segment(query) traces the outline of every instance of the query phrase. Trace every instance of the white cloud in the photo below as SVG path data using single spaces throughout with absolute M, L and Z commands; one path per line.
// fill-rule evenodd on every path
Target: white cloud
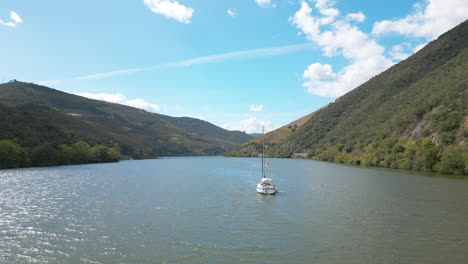
M 413 48 L 413 51 L 414 53 L 418 51 L 427 45 L 427 43 L 424 43 L 420 44 Z
M 229 8 L 227 11 L 228 15 L 232 17 L 236 17 L 238 14 L 237 10 L 234 8 Z
M 92 99 L 104 101 L 114 103 L 125 105 L 141 109 L 151 112 L 157 112 L 161 109 L 158 105 L 152 104 L 142 99 L 137 98 L 137 99 L 130 100 L 125 96 L 121 94 L 112 94 L 100 93 L 96 94 L 92 93 L 85 92 L 87 93 L 77 93 L 77 95 L 85 97 Z
M 399 44 L 392 47 L 389 53 L 393 60 L 397 60 L 398 61 L 403 60 L 410 56 L 412 54 L 405 51 L 410 48 L 411 48 L 411 45 L 409 43 L 405 43 L 403 44 Z
M 353 20 L 358 22 L 362 22 L 364 21 L 366 17 L 365 16 L 362 12 L 357 12 L 359 13 L 353 13 L 349 14 L 346 16 L 347 20 Z
M 184 67 L 188 67 L 193 65 L 214 63 L 237 59 L 244 59 L 260 57 L 268 57 L 297 52 L 303 50 L 311 48 L 311 44 L 308 43 L 304 44 L 299 44 L 279 47 L 255 49 L 218 54 L 196 58 L 175 62 L 140 68 L 127 69 L 81 76 L 74 78 L 80 80 L 103 79 L 131 73 L 157 70 L 167 68 Z
M 174 0 L 144 0 L 144 4 L 152 11 L 154 12 L 176 20 L 182 23 L 188 24 L 191 22 L 190 20 L 194 12 L 194 8 L 187 7 Z
M 120 70 L 102 73 L 95 74 L 83 76 L 76 77 L 75 79 L 80 80 L 101 79 L 103 79 L 110 78 L 116 76 L 132 73 L 137 72 L 144 71 L 147 69 L 143 68 L 139 68 L 141 69 L 130 69 Z
M 0 19 L 0 25 L 2 25 L 10 27 L 16 27 L 16 24 L 12 22 L 4 22 L 4 21 Z
M 12 11 L 10 13 L 10 17 L 14 22 L 18 24 L 21 23 L 22 23 L 22 19 L 21 18 L 16 12 Z
M 256 112 L 262 112 L 263 110 L 263 105 L 259 105 L 254 104 L 250 105 L 250 110 Z
M 303 83 L 310 93 L 322 96 L 337 97 L 355 88 L 372 77 L 387 69 L 397 61 L 403 60 L 426 45 L 420 44 L 413 48 L 411 43 L 403 43 L 393 46 L 389 52 L 385 54 L 385 48 L 377 43 L 371 36 L 363 32 L 355 25 L 350 24 L 354 21 L 361 22 L 365 20 L 365 16 L 362 12 L 349 14 L 344 18 L 339 16 L 340 11 L 334 8 L 334 0 L 314 0 L 314 10 L 308 2 L 302 1 L 301 8 L 289 19 L 307 38 L 321 47 L 324 55 L 329 57 L 342 56 L 348 61 L 348 65 L 339 70 L 334 70 L 331 64 L 312 63 L 304 72 L 302 77 L 307 80 Z M 463 0 L 428 0 L 415 6 L 416 12 L 402 19 L 394 20 L 385 20 L 374 24 L 373 35 L 380 35 L 392 32 L 400 33 L 408 37 L 413 37 L 425 38 L 425 41 L 431 40 L 468 18 L 468 2 Z
M 270 1 L 272 0 L 255 0 L 255 1 L 260 7 L 264 8 L 268 8 L 270 7 L 274 8 L 277 6 Z
M 334 1 L 330 0 L 315 0 L 315 5 L 319 12 L 323 15 L 319 20 L 320 24 L 325 25 L 330 24 L 339 14 L 339 10 L 332 7 L 334 5 Z
M 322 96 L 326 96 L 337 97 L 355 88 L 372 77 L 393 65 L 392 61 L 384 56 L 385 49 L 355 26 L 350 24 L 347 20 L 337 19 L 339 11 L 332 8 L 333 2 L 326 0 L 317 0 L 314 5 L 322 16 L 312 16 L 312 9 L 307 2 L 302 2 L 300 10 L 296 12 L 290 20 L 297 28 L 301 29 L 307 38 L 320 46 L 325 56 L 331 57 L 341 55 L 351 63 L 338 72 L 334 72 L 332 66 L 328 64 L 313 63 L 304 71 L 303 76 L 307 80 L 304 85 L 310 93 Z M 327 30 L 321 30 L 323 25 L 327 25 Z
M 261 121 L 254 117 L 250 117 L 247 119 L 236 122 L 226 123 L 222 125 L 222 127 L 228 130 L 235 130 L 244 131 L 247 133 L 258 133 L 262 132 L 262 127 L 264 126 L 265 127 L 265 131 L 270 131 L 274 129 L 273 125 L 271 121 Z
M 373 27 L 373 34 L 380 35 L 391 33 L 396 33 L 404 35 L 408 37 L 417 37 L 424 38 L 428 40 L 432 40 L 462 22 L 468 18 L 468 1 L 464 0 L 426 0 L 414 5 L 415 11 L 404 18 L 395 20 L 385 20 L 375 23 Z
M 10 27 L 16 27 L 17 24 L 22 23 L 22 19 L 21 18 L 16 12 L 12 11 L 10 11 L 10 18 L 14 21 L 12 22 L 6 22 L 0 19 L 0 25 L 2 25 Z

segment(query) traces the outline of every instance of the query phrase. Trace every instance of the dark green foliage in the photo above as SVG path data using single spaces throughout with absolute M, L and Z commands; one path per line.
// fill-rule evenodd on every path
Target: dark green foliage
M 50 166 L 54 166 L 59 164 L 60 162 L 60 154 L 59 152 L 53 145 L 49 144 L 44 144 L 34 148 L 31 153 L 31 160 L 30 165 L 34 167 Z
M 91 160 L 91 148 L 89 144 L 85 142 L 81 141 L 74 144 L 73 144 L 72 148 L 74 152 L 74 156 L 75 160 L 74 163 L 79 164 L 85 163 L 90 160 Z
M 132 158 L 137 160 L 146 159 L 151 157 L 153 156 L 149 156 L 152 154 L 144 153 L 143 151 L 139 150 L 137 151 L 136 151 L 132 154 Z
M 16 168 L 23 167 L 27 166 L 28 162 L 28 158 L 27 150 L 23 149 L 20 145 L 10 140 L 0 140 L 0 168 Z
M 120 152 L 119 148 L 116 146 L 109 148 L 105 146 L 101 145 L 97 145 L 92 148 L 91 149 L 91 161 L 96 163 L 101 162 L 116 162 L 120 160 L 121 159 Z
M 199 134 L 216 138 L 221 140 L 225 140 L 231 142 L 239 143 L 243 143 L 253 138 L 253 136 L 240 131 L 229 131 L 222 128 L 216 126 L 206 121 L 194 118 L 184 117 L 174 117 L 163 115 L 159 115 L 159 117 L 179 127 Z
M 36 118 L 31 114 L 0 104 L 0 139 L 12 139 L 24 146 L 29 147 L 34 147 L 44 143 L 45 142 L 56 144 L 66 143 L 75 139 L 71 134 L 68 134 L 52 124 L 47 120 Z
M 421 141 L 423 147 L 422 152 L 423 150 L 422 157 L 422 166 L 421 170 L 426 171 L 436 171 L 435 166 L 440 160 L 441 153 L 443 152 L 443 149 L 435 144 L 427 138 L 426 138 Z
M 117 146 L 110 148 L 102 145 L 98 145 L 91 147 L 85 142 L 81 141 L 70 146 L 63 144 L 58 147 L 48 143 L 32 148 L 34 149 L 23 148 L 18 144 L 10 140 L 0 140 L 0 169 L 11 168 L 52 166 L 60 165 L 93 163 L 110 162 L 116 162 L 120 160 L 120 152 Z
M 449 132 L 442 132 L 440 135 L 442 143 L 447 144 L 453 144 L 455 140 L 455 135 Z
M 262 145 L 255 142 L 249 142 L 240 149 L 243 151 L 233 151 L 229 153 L 231 155 L 229 156 L 238 157 L 258 157 L 259 153 L 261 154 L 262 152 Z
M 454 146 L 449 146 L 442 155 L 441 160 L 436 166 L 437 171 L 443 174 L 449 174 L 468 175 L 468 150 L 466 147 Z

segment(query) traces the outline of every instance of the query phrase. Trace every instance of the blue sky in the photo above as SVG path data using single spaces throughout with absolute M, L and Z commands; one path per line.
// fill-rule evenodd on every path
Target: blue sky
M 0 58 L 0 77 L 38 83 L 67 92 L 129 105 L 168 115 L 198 117 L 225 128 L 259 132 L 262 124 L 269 130 L 279 127 L 316 110 L 413 53 L 430 41 L 468 18 L 468 0 L 395 1 L 365 0 L 360 1 L 233 0 L 220 1 L 212 0 L 105 0 L 57 1 L 2 0 L 0 4 Z

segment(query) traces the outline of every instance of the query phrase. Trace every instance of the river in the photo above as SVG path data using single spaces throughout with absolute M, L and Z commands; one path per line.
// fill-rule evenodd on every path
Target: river
M 269 159 L 268 176 L 275 180 L 280 193 L 272 197 L 255 193 L 255 186 L 261 176 L 261 162 L 255 158 L 185 157 L 88 165 L 21 169 L 0 171 L 0 263 L 433 263 L 468 263 L 468 180 L 408 174 L 394 171 L 358 168 L 317 161 L 294 159 Z

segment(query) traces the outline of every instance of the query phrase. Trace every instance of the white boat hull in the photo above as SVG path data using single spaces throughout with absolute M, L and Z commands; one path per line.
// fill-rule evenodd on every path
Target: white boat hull
M 267 195 L 273 195 L 277 192 L 276 188 L 270 186 L 266 187 L 264 187 L 260 184 L 258 184 L 256 189 L 257 193 L 259 193 Z

